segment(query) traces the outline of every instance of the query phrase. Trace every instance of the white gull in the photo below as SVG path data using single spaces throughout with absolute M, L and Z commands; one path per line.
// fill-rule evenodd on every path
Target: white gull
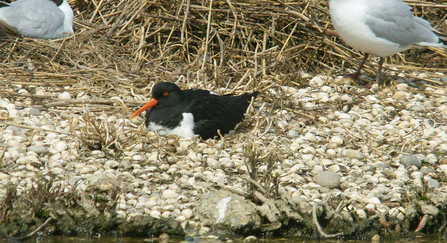
M 338 34 L 347 44 L 356 49 L 365 53 L 364 57 L 356 73 L 347 76 L 358 81 L 362 67 L 369 55 L 380 57 L 376 80 L 377 84 L 380 85 L 380 74 L 385 57 L 393 55 L 397 53 L 405 51 L 415 46 L 426 46 L 447 48 L 446 44 L 444 43 L 447 39 L 445 36 L 439 36 L 433 32 L 431 24 L 427 21 L 421 18 L 413 16 L 410 6 L 406 5 L 400 0 L 329 0 L 329 5 L 332 22 Z

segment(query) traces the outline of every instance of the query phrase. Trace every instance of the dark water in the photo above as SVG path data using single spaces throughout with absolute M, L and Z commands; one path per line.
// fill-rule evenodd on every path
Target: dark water
M 134 237 L 91 237 L 87 238 L 81 237 L 53 236 L 42 236 L 36 237 L 21 242 L 27 243 L 73 243 L 77 242 L 84 243 L 144 243 L 159 242 L 164 243 L 197 242 L 201 243 L 214 242 L 243 242 L 243 238 L 239 239 L 234 239 L 231 241 L 224 241 L 217 239 L 188 238 L 188 241 L 179 238 L 175 239 L 142 238 Z M 447 242 L 447 237 L 443 237 L 435 235 L 419 235 L 410 238 L 408 237 L 403 237 L 399 239 L 381 239 L 380 241 L 362 240 L 345 240 L 333 239 L 319 240 L 304 238 L 292 237 L 294 238 L 268 238 L 270 239 L 260 238 L 256 241 L 248 241 L 251 242 L 286 243 L 298 242 L 299 243 L 353 243 L 365 243 L 369 242 L 378 243 L 390 243 L 394 242 L 405 243 L 443 243 Z M 7 239 L 0 239 L 0 242 L 19 242 L 21 241 L 11 241 Z

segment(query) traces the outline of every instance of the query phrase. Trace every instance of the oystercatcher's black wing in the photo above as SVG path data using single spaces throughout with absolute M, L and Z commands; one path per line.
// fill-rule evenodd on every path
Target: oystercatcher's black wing
M 205 140 L 213 137 L 218 136 L 217 130 L 219 130 L 222 135 L 226 134 L 236 126 L 240 122 L 243 120 L 245 112 L 249 104 L 251 97 L 256 97 L 257 92 L 250 94 L 244 94 L 240 96 L 222 96 L 209 94 L 204 96 L 198 97 L 191 102 L 185 110 L 193 114 L 195 124 L 194 129 L 194 133 L 199 135 Z

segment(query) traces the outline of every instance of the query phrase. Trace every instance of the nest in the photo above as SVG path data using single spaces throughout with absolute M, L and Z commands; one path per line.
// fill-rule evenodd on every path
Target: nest
M 170 81 L 183 80 L 182 88 L 198 87 L 216 90 L 221 93 L 234 93 L 255 89 L 262 91 L 283 84 L 306 86 L 309 80 L 301 74 L 345 74 L 344 68 L 357 68 L 361 53 L 348 47 L 337 37 L 330 20 L 327 1 L 313 1 L 307 0 L 296 2 L 270 1 L 181 1 L 111 0 L 69 1 L 75 16 L 75 35 L 66 39 L 51 41 L 20 38 L 2 32 L 0 50 L 2 83 L 10 84 L 52 87 L 51 91 L 60 92 L 64 87 L 76 95 L 88 95 L 97 100 L 118 97 L 128 105 L 137 106 L 149 96 L 150 84 L 160 81 Z M 420 69 L 446 71 L 447 60 L 445 50 L 433 48 L 417 49 L 388 58 L 387 62 L 402 69 L 415 70 Z M 442 32 L 447 33 L 445 9 L 447 5 L 441 1 L 414 2 L 407 1 L 414 9 L 415 14 L 429 20 L 433 26 Z M 49 101 L 59 101 L 54 97 L 41 97 L 34 95 L 29 105 L 48 106 Z M 376 71 L 376 66 L 369 61 L 364 69 L 373 76 Z M 98 110 L 109 109 L 111 102 L 104 101 Z M 5 95 L 17 95 L 10 91 L 2 90 Z

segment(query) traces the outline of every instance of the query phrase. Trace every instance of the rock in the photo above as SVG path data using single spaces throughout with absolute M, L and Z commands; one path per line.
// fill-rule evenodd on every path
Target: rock
M 331 143 L 335 143 L 337 146 L 341 146 L 344 142 L 343 138 L 339 136 L 333 136 L 330 141 Z
M 425 175 L 429 173 L 435 172 L 433 170 L 433 169 L 426 167 L 422 167 L 421 169 L 420 167 L 420 172 L 424 174 Z
M 71 98 L 71 94 L 69 92 L 65 91 L 61 93 L 58 98 L 62 100 L 70 100 Z
M 314 77 L 309 81 L 309 85 L 312 87 L 320 87 L 324 85 L 326 81 L 325 79 L 324 79 L 320 76 L 316 76 Z
M 404 100 L 408 99 L 410 95 L 409 94 L 409 93 L 402 91 L 398 91 L 394 93 L 393 98 L 399 100 Z
M 117 211 L 117 218 L 122 219 L 126 219 L 127 215 L 125 211 L 121 210 Z
M 163 218 L 166 219 L 170 217 L 171 217 L 171 212 L 167 211 L 161 214 L 162 219 Z
M 440 182 L 434 179 L 430 178 L 427 180 L 427 184 L 429 188 L 439 188 L 440 186 Z
M 9 179 L 10 177 L 8 174 L 0 172 L 0 180 Z
M 152 210 L 151 212 L 150 210 L 150 216 L 154 218 L 160 219 L 161 218 L 161 214 L 160 212 L 156 210 Z
M 257 237 L 256 237 L 252 235 L 247 237 L 243 240 L 243 242 L 256 241 L 257 241 Z
M 407 155 L 403 155 L 400 160 L 400 163 L 403 165 L 407 166 L 411 166 L 413 165 L 419 168 L 422 166 L 422 162 L 415 156 Z
M 261 226 L 261 219 L 258 215 L 256 205 L 242 197 L 236 194 L 231 193 L 225 190 L 222 190 L 214 192 L 203 195 L 196 209 L 197 221 L 203 223 L 201 224 L 211 226 L 215 230 L 226 230 L 236 231 L 248 226 L 253 230 L 259 230 Z
M 316 141 L 316 137 L 313 133 L 309 132 L 307 132 L 304 137 L 306 139 L 309 141 L 314 142 Z
M 35 145 L 27 147 L 28 152 L 29 151 L 32 151 L 40 155 L 47 154 L 49 151 L 46 147 L 38 145 Z
M 434 205 L 430 204 L 426 204 L 428 203 L 422 201 L 422 202 L 419 203 L 420 205 L 421 210 L 423 214 L 427 214 L 431 215 L 436 216 L 439 212 L 438 208 Z
M 380 199 L 376 197 L 373 197 L 369 199 L 368 202 L 368 203 L 376 205 L 376 204 L 380 204 L 381 203 Z
M 202 226 L 204 227 L 201 227 L 199 231 L 199 235 L 204 235 L 208 234 L 211 230 L 211 229 L 212 228 L 208 227 Z
M 295 138 L 299 137 L 298 131 L 297 133 L 295 130 L 289 130 L 288 134 L 287 132 L 287 137 L 290 138 Z
M 410 108 L 412 111 L 421 112 L 425 110 L 425 108 L 421 106 L 417 105 L 411 107 Z
M 29 112 L 30 115 L 38 116 L 42 115 L 41 114 L 40 110 L 39 110 L 35 108 L 31 108 Z
M 192 218 L 191 217 L 193 213 L 194 212 L 190 209 L 185 209 L 182 211 L 182 215 L 185 216 L 186 219 Z
M 207 55 L 203 54 L 201 55 L 200 56 L 198 60 L 198 65 L 201 66 L 203 62 L 204 61 L 209 63 L 211 59 L 210 60 L 210 55 L 206 54 Z
M 431 164 L 435 164 L 438 160 L 437 156 L 434 154 L 428 154 L 425 159 L 425 161 Z
M 366 212 L 362 209 L 358 209 L 357 211 L 356 209 L 356 213 L 360 219 L 366 219 L 367 217 L 367 216 Z
M 179 215 L 176 219 L 176 221 L 182 222 L 186 220 L 186 216 L 185 218 L 182 214 L 180 217 Z
M 164 190 L 162 194 L 161 198 L 166 199 L 175 199 L 179 196 L 178 195 L 175 191 L 168 189 L 166 190 Z
M 218 169 L 220 166 L 219 162 L 217 160 L 210 158 L 208 158 L 207 161 L 208 168 L 209 167 L 213 169 Z
M 104 165 L 105 168 L 110 168 L 114 169 L 112 168 L 116 168 L 120 165 L 119 164 L 117 161 L 113 160 L 108 160 Z
M 380 235 L 377 234 L 375 235 L 371 238 L 371 241 L 375 243 L 380 242 Z
M 358 151 L 359 150 L 346 149 L 344 151 L 343 149 L 342 155 L 348 157 L 348 158 L 359 159 L 359 160 L 364 158 L 365 157 L 362 152 Z
M 6 127 L 6 130 L 11 130 L 13 131 L 13 135 L 15 136 L 19 136 L 22 137 L 27 138 L 27 137 L 19 128 L 15 126 L 10 125 Z
M 336 150 L 332 149 L 328 149 L 326 152 L 326 156 L 327 155 L 330 157 L 335 157 L 337 153 Z
M 105 177 L 98 179 L 96 183 L 95 184 L 96 188 L 103 192 L 109 191 L 115 188 L 117 188 L 116 182 L 117 181 L 112 179 Z
M 63 151 L 67 150 L 68 146 L 67 145 L 64 141 L 59 141 L 54 147 L 55 150 L 59 152 L 63 152 Z
M 315 183 L 319 184 L 321 186 L 325 187 L 329 187 L 330 189 L 337 188 L 340 186 L 340 178 L 338 174 L 334 172 L 330 171 L 322 171 L 317 175 L 315 179 Z

